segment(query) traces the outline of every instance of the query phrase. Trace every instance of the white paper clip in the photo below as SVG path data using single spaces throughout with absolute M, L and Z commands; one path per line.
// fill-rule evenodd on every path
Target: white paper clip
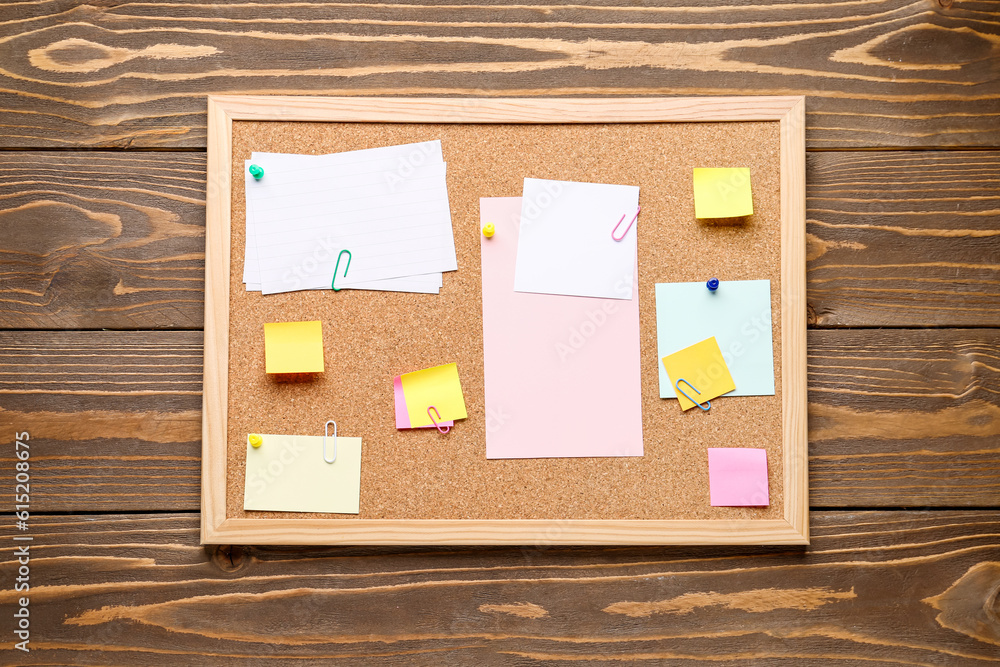
M 330 463 L 335 463 L 337 456 L 337 426 L 335 421 L 330 420 L 326 422 L 323 440 L 323 457 L 325 462 Z M 326 443 L 328 435 L 329 424 L 334 424 L 333 445 L 333 459 L 328 459 L 326 453 Z

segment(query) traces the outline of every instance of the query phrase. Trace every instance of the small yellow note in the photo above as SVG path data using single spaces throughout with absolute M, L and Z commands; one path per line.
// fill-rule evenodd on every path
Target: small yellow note
M 749 168 L 694 168 L 693 173 L 695 208 L 696 218 L 721 218 L 747 216 L 753 214 L 753 206 Z
M 695 403 L 684 396 L 677 388 L 678 381 L 682 379 L 687 382 L 680 382 L 680 387 L 691 397 L 703 403 L 735 389 L 735 385 L 717 342 L 716 338 L 712 337 L 662 358 L 662 361 L 683 411 L 695 407 Z
M 265 345 L 265 369 L 268 374 L 315 373 L 324 371 L 324 362 L 322 328 L 321 321 L 266 323 L 264 327 Z
M 452 363 L 404 374 L 400 376 L 411 428 L 416 428 L 432 425 L 431 414 L 437 422 L 467 418 L 467 413 L 456 364 Z M 428 415 L 429 406 L 434 406 L 440 416 L 440 420 L 433 411 Z
M 315 436 L 259 434 L 261 444 L 256 447 L 248 440 L 246 451 L 246 464 L 244 510 L 335 513 L 358 514 L 360 501 L 360 473 L 362 453 L 362 439 L 358 437 L 328 437 L 326 445 L 326 459 L 334 459 L 334 464 L 324 461 L 323 436 Z

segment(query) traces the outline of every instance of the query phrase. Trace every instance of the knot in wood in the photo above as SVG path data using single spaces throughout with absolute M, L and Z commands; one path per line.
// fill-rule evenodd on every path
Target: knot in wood
M 241 546 L 224 545 L 216 547 L 211 556 L 212 562 L 221 570 L 227 572 L 235 572 L 242 568 L 247 559 L 246 548 Z

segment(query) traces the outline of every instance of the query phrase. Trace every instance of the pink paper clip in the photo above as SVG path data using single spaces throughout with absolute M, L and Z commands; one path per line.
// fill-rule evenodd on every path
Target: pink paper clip
M 450 431 L 450 427 L 446 427 L 442 428 L 438 423 L 438 420 L 441 420 L 440 414 L 435 406 L 429 406 L 427 410 L 427 414 L 438 431 L 443 434 L 446 434 Z M 431 411 L 432 409 L 437 416 L 437 420 L 436 421 L 432 415 L 431 417 Z
M 636 220 L 641 210 L 641 206 L 639 206 L 636 213 L 620 237 L 616 237 L 615 233 L 621 224 L 624 220 L 627 214 L 623 214 L 622 218 L 620 219 L 618 223 L 612 231 L 612 237 L 615 242 L 623 240 L 632 226 Z

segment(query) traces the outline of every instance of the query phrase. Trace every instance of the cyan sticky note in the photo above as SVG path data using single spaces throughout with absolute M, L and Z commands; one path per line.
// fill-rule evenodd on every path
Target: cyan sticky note
M 657 360 L 709 338 L 715 337 L 736 388 L 725 396 L 773 395 L 775 391 L 771 310 L 770 280 L 728 281 L 722 279 L 715 293 L 707 289 L 706 283 L 656 283 Z M 660 398 L 678 398 L 662 363 L 658 363 Z

